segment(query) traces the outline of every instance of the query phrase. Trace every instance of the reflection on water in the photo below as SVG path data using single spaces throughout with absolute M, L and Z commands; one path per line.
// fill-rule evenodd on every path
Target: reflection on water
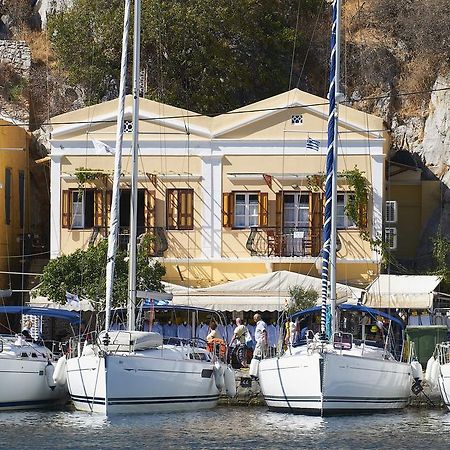
M 25 411 L 0 413 L 0 447 L 13 449 L 26 447 L 71 449 L 92 448 L 108 449 L 113 448 L 202 448 L 206 449 L 237 448 L 253 449 L 270 448 L 283 448 L 388 449 L 402 448 L 415 449 L 450 447 L 450 414 L 443 410 L 417 410 L 409 409 L 399 412 L 380 414 L 321 418 L 307 416 L 273 413 L 262 407 L 228 407 L 222 406 L 213 410 L 189 413 L 149 415 L 117 416 L 107 419 L 102 416 L 68 410 L 62 411 Z

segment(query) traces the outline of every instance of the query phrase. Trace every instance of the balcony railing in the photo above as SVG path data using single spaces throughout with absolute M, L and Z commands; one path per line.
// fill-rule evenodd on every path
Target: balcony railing
M 319 255 L 321 247 L 321 228 L 301 227 L 295 228 L 291 227 L 279 228 L 263 228 L 253 227 L 247 240 L 246 247 L 252 256 L 271 256 L 294 257 L 300 257 L 315 256 Z
M 164 256 L 164 252 L 168 250 L 168 242 L 165 229 L 162 227 L 137 227 L 137 234 L 141 242 L 144 236 L 149 236 L 150 238 L 146 244 L 148 247 L 148 254 L 152 257 L 160 257 Z M 129 227 L 119 227 L 118 247 L 123 250 L 126 250 L 128 246 L 130 236 L 129 231 Z M 108 230 L 104 227 L 94 227 L 89 241 L 89 245 L 93 245 L 99 237 L 103 238 L 107 238 Z

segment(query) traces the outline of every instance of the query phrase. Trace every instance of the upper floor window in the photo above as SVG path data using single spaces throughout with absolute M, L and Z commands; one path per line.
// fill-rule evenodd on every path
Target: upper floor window
M 385 221 L 389 223 L 396 223 L 397 221 L 397 201 L 386 201 L 385 204 Z
M 11 190 L 12 176 L 12 172 L 11 168 L 5 168 L 5 185 L 4 189 L 5 195 L 5 221 L 6 225 L 10 225 L 11 223 Z
M 65 228 L 79 229 L 92 228 L 94 225 L 94 190 L 90 189 L 91 190 L 75 190 L 63 191 L 62 214 L 62 226 Z
M 166 208 L 167 229 L 177 230 L 192 230 L 194 227 L 193 219 L 194 213 L 194 193 L 193 189 L 167 189 Z
M 223 193 L 223 226 L 241 229 L 260 226 L 262 227 L 267 226 L 268 195 L 267 193 L 249 192 L 238 192 L 234 193 Z
M 303 193 L 284 193 L 283 206 L 284 227 L 289 228 L 304 228 L 309 227 L 309 194 Z
M 337 207 L 336 226 L 338 229 L 353 228 L 357 226 L 347 215 L 345 209 L 350 200 L 354 198 L 354 194 L 348 193 L 337 193 Z

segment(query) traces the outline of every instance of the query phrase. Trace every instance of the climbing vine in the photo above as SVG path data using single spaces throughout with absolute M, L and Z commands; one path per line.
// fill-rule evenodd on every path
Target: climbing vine
M 89 169 L 82 167 L 78 167 L 80 168 L 76 168 L 74 174 L 78 182 L 79 186 L 83 186 L 85 183 L 95 181 L 95 180 L 100 178 L 105 174 L 100 171 L 96 171 L 91 169 Z

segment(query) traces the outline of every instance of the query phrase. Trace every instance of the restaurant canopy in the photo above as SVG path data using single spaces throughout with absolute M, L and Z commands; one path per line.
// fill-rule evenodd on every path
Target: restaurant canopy
M 432 275 L 394 275 L 382 274 L 367 287 L 367 291 L 364 298 L 364 305 L 374 308 L 398 308 L 421 309 L 427 309 L 433 307 L 433 300 L 436 293 L 436 289 L 441 281 L 441 277 Z
M 173 294 L 173 303 L 177 305 L 183 304 L 225 311 L 282 311 L 290 300 L 289 289 L 295 286 L 299 286 L 303 288 L 316 290 L 320 296 L 322 281 L 318 278 L 287 271 L 278 271 L 254 277 L 230 282 L 208 288 L 198 289 L 177 289 L 176 287 L 171 290 Z M 337 284 L 337 291 L 338 303 L 346 302 L 355 304 L 361 299 L 363 290 L 342 284 Z M 166 290 L 170 291 L 170 286 L 166 286 Z

